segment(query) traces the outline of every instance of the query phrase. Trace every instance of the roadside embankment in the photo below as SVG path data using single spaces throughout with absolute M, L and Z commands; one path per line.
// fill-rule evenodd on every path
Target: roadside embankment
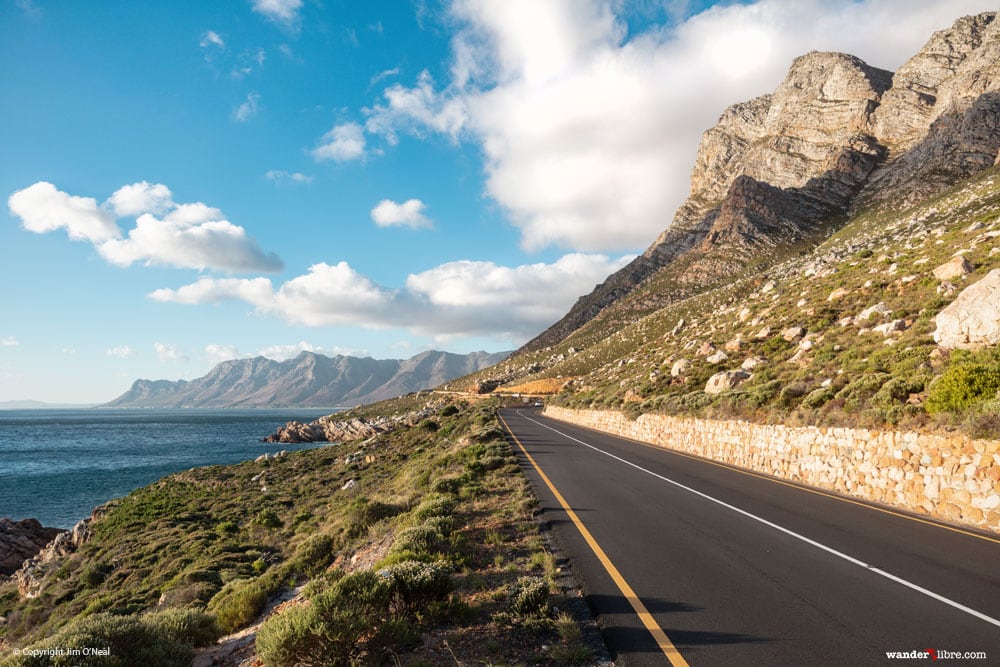
M 911 432 L 806 426 L 763 425 L 740 421 L 695 419 L 646 414 L 632 420 L 619 411 L 576 410 L 547 405 L 544 413 L 549 417 L 804 484 L 886 504 L 949 521 L 1000 533 L 1000 441 L 974 440 L 964 436 L 933 435 Z

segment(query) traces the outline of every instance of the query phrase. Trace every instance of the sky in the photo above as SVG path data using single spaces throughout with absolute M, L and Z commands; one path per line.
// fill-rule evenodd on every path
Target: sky
M 556 321 L 583 295 L 649 245 L 664 230 L 687 193 L 698 140 L 727 106 L 775 89 L 794 57 L 811 50 L 847 51 L 878 67 L 895 70 L 936 31 L 964 15 L 992 9 L 990 0 L 771 0 L 711 3 L 670 0 L 383 0 L 363 3 L 331 0 L 122 1 L 0 0 L 0 225 L 0 400 L 103 403 L 126 391 L 135 379 L 193 379 L 223 360 L 261 355 L 280 360 L 308 351 L 401 359 L 429 349 L 466 352 L 514 349 Z

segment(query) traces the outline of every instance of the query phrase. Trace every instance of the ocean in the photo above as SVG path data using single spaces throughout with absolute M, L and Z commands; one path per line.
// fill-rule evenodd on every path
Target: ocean
M 262 443 L 261 439 L 289 420 L 310 421 L 333 411 L 328 409 L 166 410 L 104 409 L 62 410 L 0 410 L 0 516 L 13 519 L 36 518 L 44 525 L 65 528 L 88 516 L 94 507 L 172 473 L 203 465 L 234 463 L 255 458 L 266 452 L 311 448 L 318 444 L 291 445 Z

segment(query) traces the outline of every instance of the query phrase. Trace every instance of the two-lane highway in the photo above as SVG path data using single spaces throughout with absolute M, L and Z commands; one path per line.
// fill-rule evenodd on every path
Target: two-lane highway
M 500 413 L 548 521 L 572 561 L 618 665 L 868 665 L 906 663 L 918 657 L 895 659 L 887 654 L 959 656 L 971 664 L 1000 664 L 1000 537 L 943 524 L 545 418 L 538 411 L 510 409 Z

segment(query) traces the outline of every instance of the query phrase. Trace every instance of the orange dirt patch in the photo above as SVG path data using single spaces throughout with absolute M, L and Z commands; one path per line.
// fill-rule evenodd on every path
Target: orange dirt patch
M 532 381 L 517 385 L 500 387 L 493 392 L 495 394 L 512 394 L 514 393 L 536 395 L 548 395 L 558 393 L 566 384 L 575 378 L 565 378 L 549 378 Z

